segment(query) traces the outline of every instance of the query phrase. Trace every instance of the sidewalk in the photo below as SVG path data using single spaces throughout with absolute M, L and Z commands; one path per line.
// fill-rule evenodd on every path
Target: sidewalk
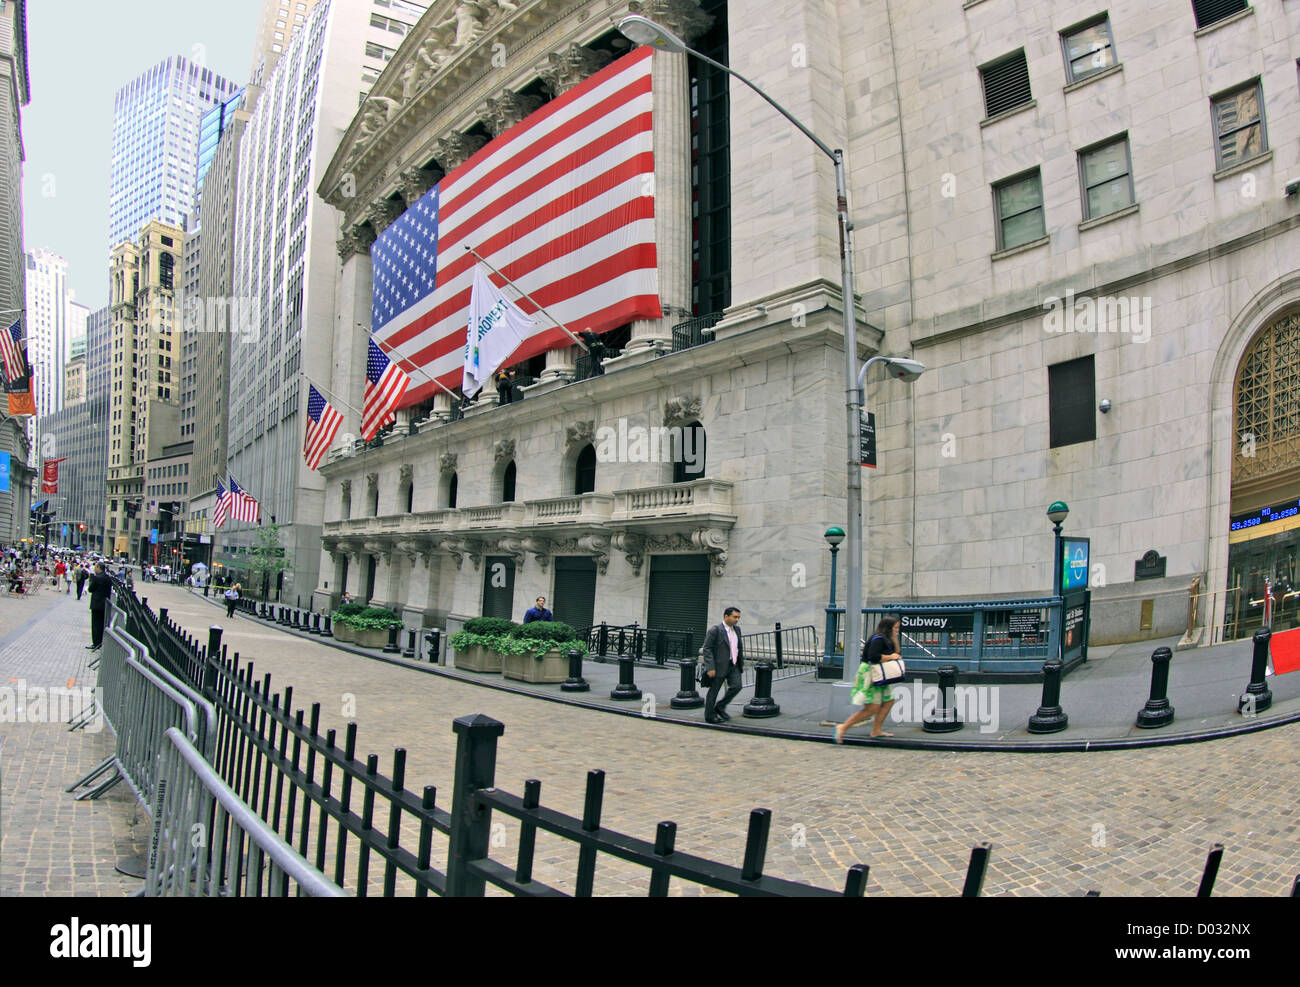
M 1066 729 L 1049 735 L 1031 735 L 1026 726 L 1042 702 L 1042 684 L 982 684 L 959 675 L 958 714 L 965 724 L 959 732 L 927 733 L 921 727 L 937 696 L 937 687 L 912 680 L 893 687 L 897 699 L 885 728 L 894 738 L 868 739 L 869 723 L 863 723 L 848 733 L 844 743 L 919 749 L 1061 751 L 1132 748 L 1209 740 L 1300 721 L 1300 674 L 1267 677 L 1274 699 L 1269 710 L 1250 717 L 1237 713 L 1237 701 L 1251 679 L 1252 644 L 1249 639 L 1206 648 L 1175 651 L 1176 638 L 1090 648 L 1090 659 L 1063 678 L 1060 704 L 1070 720 Z M 635 681 L 643 696 L 638 700 L 613 701 L 609 694 L 618 681 L 618 663 L 587 659 L 582 672 L 591 689 L 585 693 L 564 693 L 558 685 L 536 685 L 409 660 L 240 615 L 235 618 L 373 659 L 500 690 L 623 715 L 649 717 L 707 728 L 806 740 L 833 741 L 833 723 L 827 719 L 832 683 L 807 673 L 773 682 L 772 694 L 781 714 L 766 719 L 742 716 L 742 708 L 754 695 L 747 687 L 730 706 L 731 722 L 721 726 L 704 725 L 702 708 L 676 711 L 669 702 L 679 692 L 679 669 L 636 666 Z M 1163 646 L 1175 652 L 1170 667 L 1168 697 L 1175 711 L 1173 723 L 1161 729 L 1137 728 L 1135 719 L 1149 697 L 1152 652 Z M 224 611 L 218 599 L 205 601 Z

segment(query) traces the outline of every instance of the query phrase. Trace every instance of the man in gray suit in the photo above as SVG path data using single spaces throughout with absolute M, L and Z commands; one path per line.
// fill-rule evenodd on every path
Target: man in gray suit
M 730 606 L 724 610 L 723 622 L 710 628 L 707 632 L 703 647 L 704 670 L 710 682 L 705 705 L 705 718 L 708 723 L 721 723 L 731 719 L 725 711 L 726 705 L 742 690 L 743 648 L 742 634 L 738 626 L 741 613 L 738 607 Z M 720 703 L 716 702 L 718 693 L 725 679 L 727 690 Z

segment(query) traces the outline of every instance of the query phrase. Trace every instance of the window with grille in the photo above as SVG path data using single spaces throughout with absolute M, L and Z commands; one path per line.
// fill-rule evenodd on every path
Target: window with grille
M 1096 440 L 1095 383 L 1094 356 L 1089 356 L 1049 366 L 1049 446 L 1054 448 Z
M 1061 34 L 1068 83 L 1074 83 L 1111 67 L 1117 63 L 1114 50 L 1113 38 L 1107 15 L 1104 15 L 1088 23 L 1068 29 Z
M 1213 98 L 1212 109 L 1218 169 L 1226 169 L 1263 153 L 1268 149 L 1264 123 L 1262 89 L 1259 80 L 1254 80 L 1239 88 Z
M 1236 428 L 1233 476 L 1234 482 L 1266 476 L 1293 469 L 1300 463 L 1300 311 L 1284 317 L 1263 331 L 1251 344 L 1241 362 L 1236 383 Z
M 987 117 L 991 118 L 1032 101 L 1032 97 L 1025 53 L 1023 49 L 980 68 L 984 92 Z
M 1037 168 L 1030 172 L 1006 180 L 994 186 L 994 199 L 997 223 L 997 246 L 999 250 L 1012 248 L 1039 239 L 1045 235 L 1045 226 L 1040 173 Z
M 1249 6 L 1246 0 L 1191 0 L 1197 28 L 1203 28 L 1226 18 L 1245 9 Z
M 1133 189 L 1128 138 L 1124 135 L 1114 140 L 1079 152 L 1079 164 L 1083 203 L 1083 216 L 1085 220 L 1101 217 L 1133 205 Z

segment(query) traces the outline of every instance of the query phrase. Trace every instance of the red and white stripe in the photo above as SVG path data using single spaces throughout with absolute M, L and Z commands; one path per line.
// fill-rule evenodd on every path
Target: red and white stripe
M 214 529 L 219 529 L 223 527 L 228 520 L 229 512 L 230 494 L 226 490 L 217 500 L 212 516 Z
M 399 405 L 411 382 L 408 376 L 400 370 L 396 362 L 391 362 L 381 376 L 377 385 L 366 380 L 361 434 L 365 440 L 371 440 L 379 429 L 395 419 L 394 411 Z
M 334 438 L 343 420 L 342 415 L 327 402 L 321 415 L 321 420 L 317 422 L 308 417 L 304 447 L 306 463 L 309 469 L 316 470 Z
M 465 248 L 471 246 L 571 330 L 605 331 L 638 318 L 660 318 L 654 221 L 651 65 L 652 50 L 644 48 L 622 58 L 522 121 L 441 180 L 438 219 L 437 288 L 427 297 L 374 332 L 392 358 L 453 388 L 461 383 L 474 260 Z M 513 353 L 511 363 L 572 342 L 555 327 L 543 329 Z M 437 386 L 424 382 L 407 390 L 402 407 L 424 400 Z M 527 314 L 537 310 L 526 298 L 518 303 Z
M 260 505 L 248 492 L 242 492 L 234 497 L 231 512 L 232 519 L 253 523 L 257 523 L 260 516 Z

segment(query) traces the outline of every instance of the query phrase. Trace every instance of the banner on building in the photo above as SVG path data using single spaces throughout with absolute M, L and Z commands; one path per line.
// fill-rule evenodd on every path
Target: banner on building
M 10 455 L 8 452 L 0 452 L 0 492 L 6 492 L 10 491 L 10 470 L 11 466 Z
M 41 492 L 53 494 L 58 493 L 58 464 L 65 461 L 67 457 L 43 461 L 43 471 Z

